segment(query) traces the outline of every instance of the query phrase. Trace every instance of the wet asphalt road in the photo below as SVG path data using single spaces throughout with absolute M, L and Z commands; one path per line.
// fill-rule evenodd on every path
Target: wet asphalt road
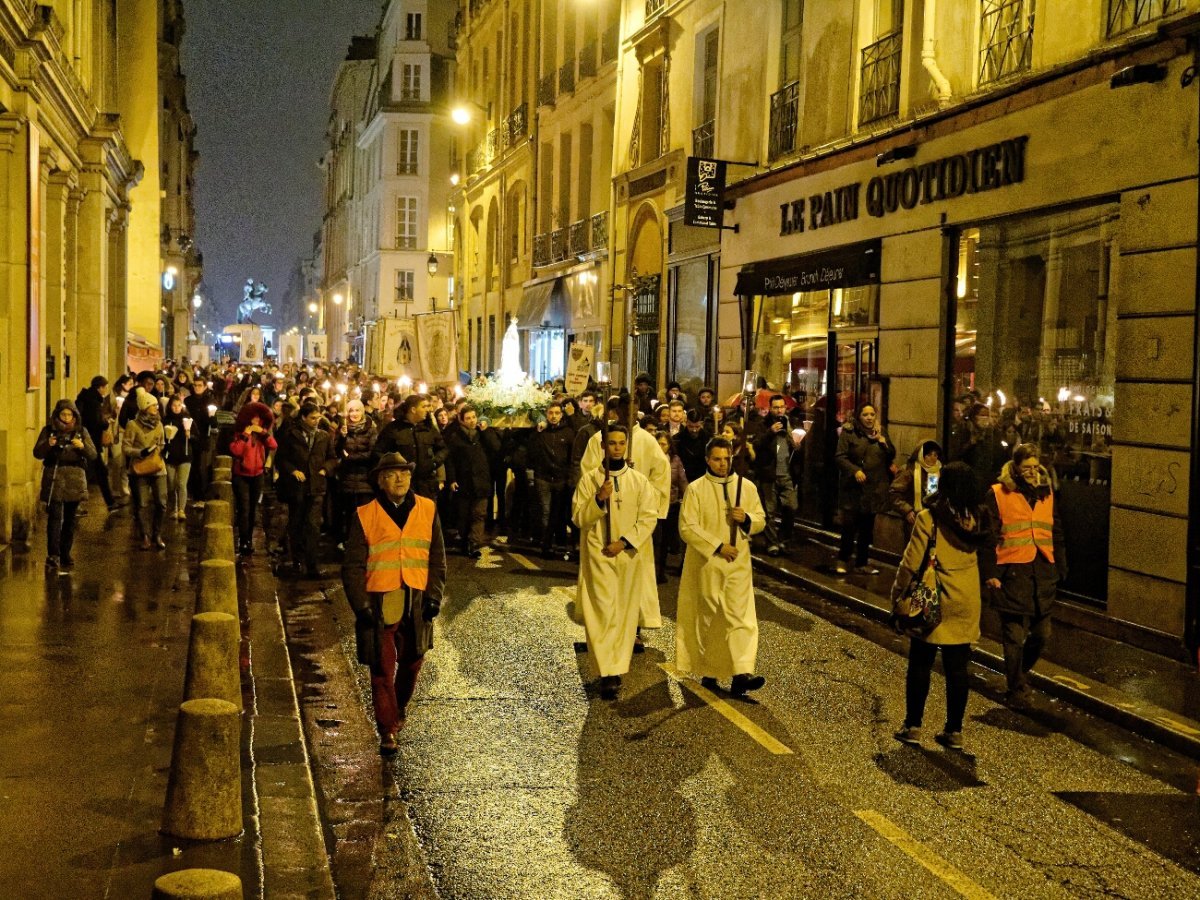
M 1059 897 L 1200 897 L 1200 833 L 1195 764 L 1044 699 L 1033 716 L 1017 715 L 994 702 L 999 680 L 976 675 L 965 729 L 966 753 L 946 752 L 931 741 L 944 713 L 942 680 L 936 674 L 925 721 L 926 747 L 904 747 L 891 737 L 903 716 L 904 645 L 873 625 L 778 583 L 757 579 L 761 635 L 759 669 L 769 680 L 753 704 L 718 696 L 716 705 L 663 670 L 673 657 L 673 624 L 648 634 L 649 652 L 636 658 L 618 703 L 594 699 L 583 656 L 574 649 L 584 632 L 569 619 L 575 567 L 490 552 L 480 564 L 452 557 L 450 590 L 396 761 L 383 764 L 383 839 L 338 878 L 344 895 L 407 896 L 415 891 L 400 884 L 412 858 L 423 858 L 437 894 L 444 898 Z M 336 772 L 349 798 L 326 776 L 325 809 L 356 802 L 364 825 L 380 815 L 379 797 L 367 798 L 354 771 L 377 774 L 361 683 L 327 666 L 309 672 L 324 694 L 341 694 L 339 720 L 357 719 L 355 759 L 331 746 L 315 752 L 316 764 Z M 351 619 L 333 588 L 318 618 L 336 623 L 344 652 Z M 675 578 L 662 590 L 664 615 L 674 615 Z M 396 838 L 411 820 L 417 850 Z

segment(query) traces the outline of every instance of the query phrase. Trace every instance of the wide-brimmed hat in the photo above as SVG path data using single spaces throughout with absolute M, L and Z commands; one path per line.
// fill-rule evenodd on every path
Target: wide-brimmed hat
M 379 474 L 385 471 L 398 469 L 412 471 L 415 469 L 415 463 L 408 462 L 402 454 L 398 452 L 390 452 L 383 455 L 375 467 L 371 471 L 370 476 L 373 480 Z

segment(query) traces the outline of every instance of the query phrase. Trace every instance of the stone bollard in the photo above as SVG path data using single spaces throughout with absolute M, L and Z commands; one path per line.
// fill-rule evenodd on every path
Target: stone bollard
M 217 455 L 214 457 L 213 468 L 215 469 L 222 468 L 231 469 L 233 462 L 233 456 L 226 454 L 222 455 Z
M 213 698 L 229 702 L 241 709 L 242 705 L 239 659 L 240 630 L 237 618 L 225 612 L 203 612 L 192 616 L 184 695 L 186 700 Z
M 237 619 L 239 615 L 235 563 L 228 559 L 210 559 L 201 562 L 199 569 L 199 591 L 196 612 L 201 613 L 217 612 L 229 614 Z
M 203 525 L 218 524 L 232 526 L 233 520 L 232 505 L 226 500 L 212 500 L 205 503 Z
M 162 832 L 176 837 L 200 840 L 220 840 L 236 836 L 242 832 L 242 811 L 240 757 L 240 709 L 233 704 L 223 700 L 207 698 L 186 701 L 179 707 L 162 828 Z
M 232 504 L 233 500 L 233 490 L 231 482 L 227 481 L 213 481 L 209 487 L 207 500 L 223 500 Z
M 242 885 L 237 875 L 220 870 L 195 868 L 177 871 L 160 877 L 155 881 L 152 896 L 153 900 L 242 900 L 243 894 Z
M 232 472 L 231 468 L 217 468 L 213 470 L 213 480 L 216 482 L 232 482 Z
M 234 560 L 233 528 L 226 524 L 211 524 L 204 526 L 204 534 L 201 555 L 201 560 L 220 559 Z

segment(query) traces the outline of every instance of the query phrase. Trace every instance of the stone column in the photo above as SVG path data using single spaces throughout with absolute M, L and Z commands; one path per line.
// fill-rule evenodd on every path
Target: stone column
M 110 209 L 106 221 L 108 252 L 107 280 L 108 336 L 109 365 L 113 372 L 125 370 L 126 356 L 128 323 L 126 302 L 127 280 L 127 258 L 126 229 L 128 218 L 127 207 Z
M 44 279 L 44 344 L 51 349 L 56 361 L 52 380 L 48 371 L 46 380 L 47 402 L 51 405 L 62 397 L 73 397 L 65 381 L 67 345 L 65 340 L 66 310 L 66 215 L 70 181 L 69 174 L 55 167 L 49 156 L 44 151 L 42 162 L 43 177 L 45 182 L 43 221 L 44 234 L 42 264 Z
M 112 358 L 109 330 L 109 225 L 107 218 L 103 172 L 98 166 L 89 164 L 82 173 L 76 229 L 76 300 L 77 367 L 81 378 L 89 378 L 96 374 L 103 374 L 111 379 L 123 369 L 123 357 Z
M 94 372 L 88 372 L 80 368 L 79 292 L 79 214 L 82 198 L 76 174 L 72 172 L 65 210 L 65 255 L 64 334 L 65 352 L 70 361 L 69 372 L 65 367 L 63 383 L 69 397 L 74 398 L 82 388 L 88 385 Z

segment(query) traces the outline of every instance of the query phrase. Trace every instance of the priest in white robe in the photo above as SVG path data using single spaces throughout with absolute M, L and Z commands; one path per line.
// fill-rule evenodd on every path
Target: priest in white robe
M 603 699 L 616 699 L 622 675 L 628 672 L 638 625 L 639 607 L 636 585 L 639 574 L 638 561 L 649 541 L 657 520 L 657 496 L 644 475 L 625 464 L 627 433 L 622 426 L 607 429 L 608 469 L 601 463 L 583 468 L 572 501 L 572 519 L 580 531 L 580 563 L 576 607 L 582 614 L 593 668 L 601 675 L 600 690 Z
M 677 617 L 676 664 L 679 671 L 699 676 L 704 687 L 716 690 L 718 679 L 732 678 L 730 692 L 737 697 L 763 686 L 765 679 L 755 673 L 758 635 L 750 553 L 750 537 L 764 530 L 765 516 L 755 484 L 730 473 L 731 442 L 716 437 L 710 441 L 706 452 L 707 474 L 689 484 L 680 508 L 679 532 L 687 547 L 678 598 Z
M 669 460 L 658 445 L 657 440 L 635 423 L 627 422 L 629 406 L 618 398 L 610 398 L 607 412 L 610 420 L 622 421 L 630 431 L 630 438 L 626 448 L 626 460 L 629 465 L 648 479 L 656 494 L 656 517 L 664 520 L 669 514 L 671 473 Z M 640 606 L 639 627 L 661 628 L 662 622 L 658 586 L 654 562 L 652 531 L 647 537 L 644 546 L 638 547 L 636 590 Z M 601 465 L 603 458 L 601 431 L 589 439 L 581 464 L 583 471 Z

